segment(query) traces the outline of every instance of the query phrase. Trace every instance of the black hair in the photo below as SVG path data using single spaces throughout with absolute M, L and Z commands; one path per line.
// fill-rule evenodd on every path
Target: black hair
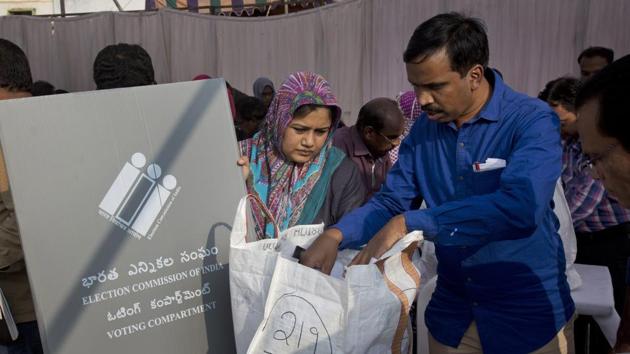
M 583 51 L 582 51 L 577 60 L 579 64 L 582 58 L 602 57 L 606 60 L 608 64 L 612 63 L 614 59 L 614 52 L 612 49 L 603 47 L 590 47 Z
M 543 101 L 547 102 L 549 94 L 549 92 L 551 88 L 555 83 L 555 82 L 559 80 L 560 79 L 556 79 L 549 81 L 545 86 L 542 91 L 540 91 L 537 97 L 539 99 Z
M 359 130 L 361 130 L 366 127 L 370 126 L 379 132 L 384 128 L 385 122 L 387 119 L 395 115 L 399 116 L 402 121 L 404 119 L 403 115 L 396 101 L 386 97 L 374 99 L 368 102 L 360 108 L 356 125 Z
M 336 117 L 335 116 L 335 110 L 328 106 L 315 104 L 304 104 L 306 105 L 299 106 L 293 113 L 293 118 L 300 118 L 305 116 L 319 108 L 325 108 L 329 110 L 331 119 L 331 123 L 335 121 Z
M 54 94 L 64 94 L 69 93 L 69 91 L 62 89 L 56 89 L 54 92 Z
M 450 61 L 451 68 L 463 77 L 469 69 L 478 64 L 486 68 L 489 60 L 489 54 L 488 43 L 485 26 L 481 20 L 464 16 L 464 15 L 454 12 L 436 15 L 419 25 L 415 30 L 404 53 L 403 58 L 405 63 L 411 63 L 419 57 L 425 57 L 445 48 Z
M 579 91 L 576 100 L 576 108 L 578 109 L 592 99 L 597 99 L 599 104 L 598 128 L 604 135 L 612 137 L 618 140 L 626 151 L 630 152 L 630 108 L 628 101 L 628 94 L 630 91 L 630 54 L 623 57 L 607 66 L 585 83 Z
M 237 112 L 238 110 L 239 101 L 240 101 L 250 96 L 248 96 L 248 95 L 230 85 L 226 82 L 226 85 L 228 85 L 228 89 L 231 91 L 234 101 L 236 107 L 237 105 Z
M 246 96 L 241 98 L 235 103 L 238 116 L 239 120 L 250 121 L 263 121 L 267 112 L 267 108 L 263 102 L 259 99 L 255 97 L 250 96 Z
M 554 83 L 549 88 L 548 96 L 546 100 L 548 102 L 554 101 L 560 104 L 567 110 L 574 113 L 576 112 L 575 107 L 575 102 L 577 94 L 581 86 L 581 82 L 579 79 L 571 77 L 562 77 L 552 81 Z
M 32 96 L 43 96 L 50 95 L 54 94 L 55 88 L 52 84 L 46 81 L 39 80 L 39 81 L 34 82 L 32 85 L 31 92 Z
M 26 92 L 30 92 L 32 84 L 32 78 L 28 60 L 24 52 L 15 44 L 5 39 L 0 38 L 0 87 L 9 90 L 7 91 Z
M 102 49 L 96 57 L 93 67 L 93 78 L 98 89 L 105 89 L 148 85 L 155 84 L 154 70 L 150 56 L 140 45 L 121 43 L 114 45 L 110 45 Z

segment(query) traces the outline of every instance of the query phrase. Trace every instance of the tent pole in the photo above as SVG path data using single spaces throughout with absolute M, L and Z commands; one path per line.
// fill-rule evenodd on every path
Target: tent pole
M 120 11 L 124 11 L 122 7 L 117 0 L 113 0 L 113 1 L 116 6 L 119 12 Z

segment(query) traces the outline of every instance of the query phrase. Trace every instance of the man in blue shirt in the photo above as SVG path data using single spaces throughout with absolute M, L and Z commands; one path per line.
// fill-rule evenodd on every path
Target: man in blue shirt
M 565 261 L 561 241 L 557 231 L 559 223 L 552 210 L 552 196 L 561 168 L 561 149 L 558 118 L 544 102 L 517 93 L 505 85 L 500 76 L 488 68 L 488 45 L 484 25 L 477 20 L 451 13 L 438 15 L 421 24 L 415 31 L 404 54 L 408 79 L 415 89 L 423 113 L 401 145 L 398 162 L 390 172 L 382 189 L 364 206 L 349 214 L 319 237 L 302 256 L 302 263 L 329 273 L 336 256 L 337 248 L 366 246 L 352 263 L 363 264 L 380 256 L 410 230 L 422 230 L 426 239 L 434 242 L 439 263 L 437 287 L 425 313 L 425 320 L 431 336 L 429 343 L 432 353 L 573 353 L 572 321 L 575 310 L 565 275 Z M 423 199 L 429 209 L 417 210 Z

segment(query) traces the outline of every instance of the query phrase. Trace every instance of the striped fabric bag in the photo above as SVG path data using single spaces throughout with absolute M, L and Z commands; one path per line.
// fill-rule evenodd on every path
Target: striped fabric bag
M 146 0 L 145 5 L 145 10 L 152 10 L 165 8 L 182 9 L 187 9 L 192 12 L 199 12 L 206 13 L 210 12 L 214 14 L 234 14 L 241 17 L 244 13 L 250 16 L 256 11 L 263 14 L 269 6 L 275 6 L 279 4 L 277 1 L 271 0 Z M 208 11 L 211 6 L 213 11 Z
M 349 267 L 343 279 L 323 274 L 318 271 L 301 265 L 290 259 L 283 257 L 277 258 L 266 301 L 263 317 L 247 353 L 354 353 L 358 354 L 373 353 L 391 353 L 395 354 L 411 352 L 412 342 L 409 315 L 410 306 L 415 299 L 421 275 L 410 260 L 422 236 L 421 232 L 411 232 L 396 244 L 380 259 L 371 264 Z

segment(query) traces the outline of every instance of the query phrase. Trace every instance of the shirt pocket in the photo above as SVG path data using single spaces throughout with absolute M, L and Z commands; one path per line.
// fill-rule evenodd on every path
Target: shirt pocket
M 502 168 L 493 170 L 480 172 L 472 172 L 473 190 L 476 195 L 487 194 L 492 193 L 498 190 L 500 185 L 500 177 L 505 168 Z

